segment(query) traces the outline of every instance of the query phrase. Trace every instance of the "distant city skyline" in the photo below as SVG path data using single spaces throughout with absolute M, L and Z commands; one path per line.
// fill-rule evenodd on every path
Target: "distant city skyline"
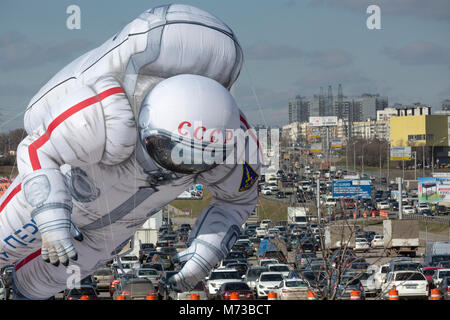
M 190 4 L 211 12 L 227 23 L 234 30 L 244 51 L 244 66 L 233 90 L 237 102 L 252 124 L 283 125 L 288 123 L 288 102 L 297 95 L 312 96 L 318 93 L 321 85 L 325 92 L 330 84 L 335 95 L 339 82 L 343 87 L 345 96 L 358 96 L 364 93 L 376 93 L 389 98 L 389 105 L 419 102 L 432 106 L 433 112 L 440 110 L 442 101 L 450 98 L 450 45 L 447 40 L 450 29 L 450 0 L 437 0 L 428 2 L 417 0 L 400 1 L 378 0 L 286 0 L 276 1 L 264 0 L 230 1 L 200 0 L 181 0 L 177 3 Z M 0 36 L 0 131 L 4 132 L 23 125 L 23 112 L 34 94 L 57 72 L 77 57 L 100 45 L 146 9 L 165 3 L 152 1 L 136 0 L 128 2 L 99 0 L 57 1 L 46 0 L 35 2 L 20 0 L 3 0 L 0 4 L 0 18 L 2 25 Z M 81 8 L 81 30 L 70 30 L 66 27 L 67 7 L 74 4 Z M 369 30 L 366 25 L 368 5 L 379 5 L 381 12 L 381 30 Z

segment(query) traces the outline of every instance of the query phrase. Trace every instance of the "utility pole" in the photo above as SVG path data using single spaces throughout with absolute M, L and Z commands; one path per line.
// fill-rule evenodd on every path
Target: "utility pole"
M 316 178 L 316 184 L 317 200 L 317 207 L 318 221 L 320 224 L 320 182 L 319 178 Z
M 402 200 L 402 194 L 403 192 L 402 187 L 403 179 L 399 177 L 397 177 L 398 188 L 399 194 L 399 219 L 402 220 L 403 216 L 403 211 L 402 213 L 403 207 Z
M 414 180 L 417 180 L 417 175 L 416 170 L 417 172 L 416 168 L 417 170 L 417 151 L 413 151 L 412 153 L 414 154 L 414 174 L 415 172 Z

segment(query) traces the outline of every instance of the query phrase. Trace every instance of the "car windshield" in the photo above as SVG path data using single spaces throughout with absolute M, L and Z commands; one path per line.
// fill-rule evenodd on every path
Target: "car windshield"
M 260 281 L 282 281 L 283 279 L 283 278 L 282 274 L 262 274 L 260 278 Z
M 325 278 L 325 274 L 322 272 L 303 272 L 302 274 L 305 279 L 309 281 L 322 280 Z
M 262 272 L 266 271 L 266 270 L 262 268 L 260 269 L 250 269 L 248 272 L 247 276 L 250 277 L 259 277 L 259 276 Z
M 286 287 L 305 287 L 307 286 L 305 282 L 300 280 L 297 280 L 293 281 L 286 281 L 285 284 Z
M 138 275 L 143 276 L 145 276 L 158 275 L 158 271 L 153 269 L 140 269 L 142 270 L 138 270 Z
M 439 275 L 438 273 L 439 278 L 443 278 L 449 276 L 450 276 L 450 270 L 446 270 L 444 271 L 439 271 Z
M 125 256 L 120 258 L 122 262 L 123 261 L 138 261 L 139 259 L 135 256 Z
M 239 279 L 241 278 L 238 272 L 236 271 L 225 271 L 221 272 L 212 272 L 211 277 L 210 275 L 210 280 L 230 279 Z
M 424 271 L 423 269 L 423 274 L 426 276 L 433 276 L 435 272 L 435 269 L 425 269 Z
M 340 283 L 341 285 L 345 285 L 350 286 L 359 285 L 360 281 L 358 278 L 358 277 L 351 275 L 353 276 L 346 276 L 341 278 L 341 282 Z
M 245 258 L 245 254 L 243 252 L 237 251 L 233 251 L 235 252 L 230 252 L 227 257 L 227 259 L 234 259 Z
M 393 268 L 393 271 L 413 270 L 415 270 L 419 268 L 419 264 L 417 263 L 402 263 L 400 264 L 395 264 Z
M 154 247 L 155 246 L 151 243 L 149 244 L 141 244 L 141 249 L 153 249 Z
M 269 266 L 269 270 L 271 271 L 282 272 L 289 271 L 289 268 L 287 266 L 281 265 L 279 266 Z
M 358 276 L 359 279 L 362 280 L 367 280 L 372 274 L 366 272 L 364 273 L 363 273 L 359 275 Z
M 395 279 L 395 281 L 399 281 L 418 280 L 426 280 L 422 273 L 415 272 L 402 272 L 404 273 L 400 273 L 396 274 Z

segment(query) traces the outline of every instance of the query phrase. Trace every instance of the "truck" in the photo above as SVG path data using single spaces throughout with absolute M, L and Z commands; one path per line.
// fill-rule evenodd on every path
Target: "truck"
M 277 239 L 263 239 L 260 243 L 257 253 L 257 257 L 260 259 L 277 259 L 281 263 L 287 263 L 288 252 L 286 244 L 283 240 Z
M 388 256 L 408 255 L 415 258 L 419 245 L 419 224 L 417 220 L 384 220 L 383 223 L 384 248 Z
M 309 213 L 309 209 L 304 207 L 288 207 L 288 211 L 287 212 L 288 216 L 287 219 L 289 224 L 293 224 L 306 226 L 307 224 L 307 217 Z
M 326 226 L 325 231 L 325 249 L 329 251 L 334 251 L 340 249 L 355 249 L 355 241 L 356 231 L 354 226 L 346 224 L 335 224 Z
M 428 242 L 426 245 L 425 256 L 424 261 L 425 265 L 433 266 L 437 266 L 439 262 L 444 261 L 450 261 L 450 241 L 446 241 L 442 242 Z
M 296 187 L 293 181 L 283 181 L 279 180 L 278 183 L 278 190 L 284 192 L 286 195 L 293 194 L 296 192 Z

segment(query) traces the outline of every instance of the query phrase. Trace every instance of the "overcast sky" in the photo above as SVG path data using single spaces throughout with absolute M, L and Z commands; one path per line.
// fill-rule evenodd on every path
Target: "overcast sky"
M 319 92 L 319 86 L 333 85 L 333 94 L 337 93 L 338 82 L 343 84 L 344 95 L 355 96 L 364 93 L 378 93 L 389 97 L 389 104 L 423 102 L 438 110 L 443 99 L 450 98 L 450 0 L 444 0 L 260 0 L 213 0 L 181 1 L 177 3 L 187 3 L 209 11 L 223 20 L 234 30 L 244 50 L 244 66 L 234 91 L 238 103 L 253 124 L 284 125 L 288 120 L 287 104 L 289 99 L 298 94 L 309 96 Z M 23 112 L 32 96 L 58 71 L 71 61 L 85 52 L 101 44 L 145 10 L 166 2 L 133 0 L 127 1 L 69 1 L 43 0 L 37 1 L 1 0 L 0 8 L 0 131 L 6 131 L 23 125 Z M 81 9 L 81 30 L 69 30 L 66 26 L 66 7 L 76 3 Z M 381 10 L 381 30 L 369 30 L 366 25 L 368 5 L 377 4 Z

